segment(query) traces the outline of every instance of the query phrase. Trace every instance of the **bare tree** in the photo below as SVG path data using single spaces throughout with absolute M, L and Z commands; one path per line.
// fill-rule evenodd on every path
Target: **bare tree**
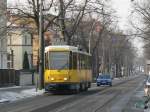
M 1 59 L 0 64 L 0 68 L 7 68 L 7 45 L 6 32 L 7 34 L 6 25 L 6 19 L 7 21 L 6 16 L 6 1 L 5 0 L 1 0 L 0 3 L 0 56 L 1 54 L 0 61 Z
M 5 36 L 6 38 L 6 2 L 5 4 L 4 0 L 0 1 L 0 25 L 1 23 L 0 28 L 0 39 L 1 39 Z
M 144 0 L 146 1 L 138 1 L 136 2 L 135 0 L 134 5 L 134 9 L 133 9 L 134 11 L 132 13 L 139 16 L 139 18 L 141 18 L 141 22 L 140 19 L 139 20 L 140 21 L 139 24 L 138 24 L 131 22 L 133 27 L 136 31 L 137 35 L 136 33 L 136 36 L 142 38 L 144 41 L 145 45 L 144 49 L 146 58 L 150 59 L 150 55 L 149 51 L 150 47 L 149 48 L 150 40 L 150 1 L 148 0 Z

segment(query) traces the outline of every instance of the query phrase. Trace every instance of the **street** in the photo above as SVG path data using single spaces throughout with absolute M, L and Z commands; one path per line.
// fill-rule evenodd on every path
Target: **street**
M 68 95 L 67 94 L 63 95 L 45 94 L 31 98 L 29 98 L 11 103 L 5 103 L 0 105 L 0 112 L 122 112 L 126 105 L 129 101 L 131 96 L 135 93 L 136 90 L 143 87 L 143 81 L 144 77 L 142 76 L 138 77 L 136 77 L 124 80 L 114 80 L 113 82 L 113 86 L 111 87 L 108 86 L 98 87 L 94 84 L 92 86 L 87 92 L 83 92 L 78 94 L 74 94 Z

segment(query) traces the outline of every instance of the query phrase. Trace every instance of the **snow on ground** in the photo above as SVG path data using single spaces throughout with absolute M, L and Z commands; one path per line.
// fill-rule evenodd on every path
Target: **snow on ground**
M 27 98 L 35 96 L 40 95 L 44 93 L 44 90 L 38 90 L 37 92 L 35 88 L 31 89 L 23 90 L 19 92 L 12 92 L 6 91 L 0 92 L 0 103 L 9 102 L 11 102 L 19 100 L 25 98 Z
M 9 100 L 7 99 L 2 99 L 1 98 L 0 103 L 6 102 L 9 102 Z
M 21 86 L 10 86 L 12 87 L 8 87 L 0 88 L 0 90 L 4 90 L 11 89 L 21 88 Z
M 114 78 L 114 80 L 121 80 L 118 78 Z

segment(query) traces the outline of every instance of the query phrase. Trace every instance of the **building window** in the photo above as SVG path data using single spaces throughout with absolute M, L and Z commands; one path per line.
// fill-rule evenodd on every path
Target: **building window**
M 2 47 L 2 40 L 0 38 L 0 50 Z
M 1 68 L 1 54 L 0 56 L 0 70 Z
M 12 63 L 11 58 L 12 60 L 12 56 L 13 55 L 9 54 L 7 56 L 7 67 L 10 68 L 11 68 Z
M 3 68 L 3 54 L 1 54 L 1 68 Z
M 1 39 L 0 41 L 0 45 L 2 52 L 3 50 L 3 39 Z
M 24 39 L 25 37 L 25 45 L 27 45 L 27 36 L 25 35 Z
M 10 45 L 12 45 L 12 37 L 10 35 Z

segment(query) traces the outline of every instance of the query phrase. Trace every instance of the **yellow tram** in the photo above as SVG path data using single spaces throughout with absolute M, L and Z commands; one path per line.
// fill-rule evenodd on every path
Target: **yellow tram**
M 84 91 L 91 87 L 92 76 L 91 69 L 91 58 L 90 54 L 81 51 L 76 47 L 64 45 L 62 46 L 49 46 L 45 48 L 45 69 L 44 78 L 45 90 L 47 91 L 66 90 Z

